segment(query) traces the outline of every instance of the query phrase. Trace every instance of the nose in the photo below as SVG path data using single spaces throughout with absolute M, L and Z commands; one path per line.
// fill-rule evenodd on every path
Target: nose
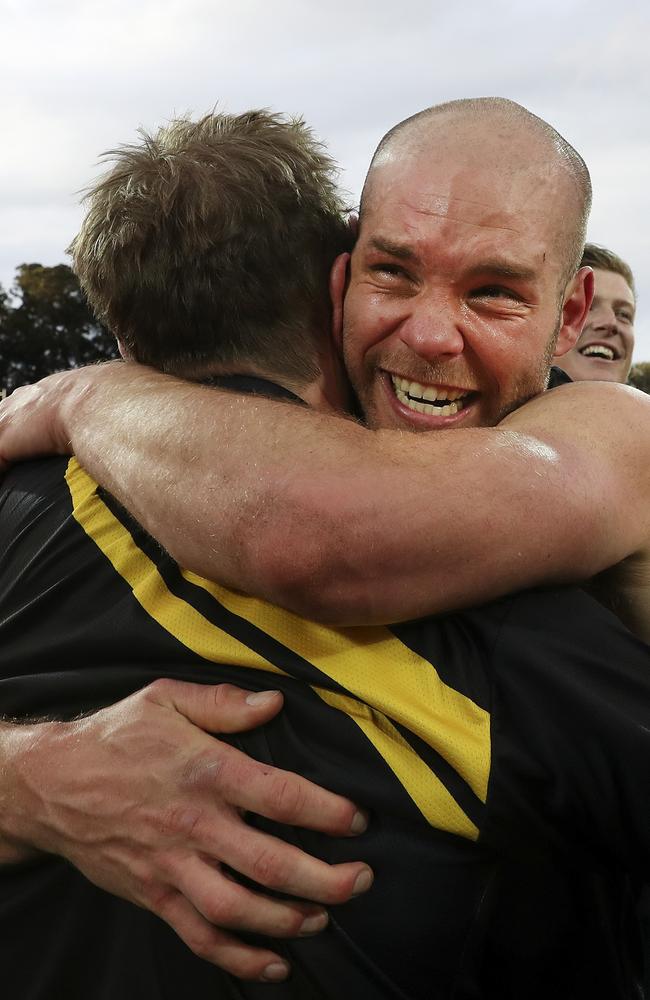
M 412 351 L 426 361 L 431 361 L 443 357 L 453 357 L 462 353 L 465 347 L 465 340 L 458 318 L 448 304 L 421 301 L 414 304 L 409 316 L 401 325 L 399 335 L 403 343 Z
M 618 325 L 616 315 L 613 308 L 605 304 L 601 303 L 598 308 L 590 318 L 589 325 L 594 332 L 599 332 L 607 335 L 611 335 L 617 332 Z

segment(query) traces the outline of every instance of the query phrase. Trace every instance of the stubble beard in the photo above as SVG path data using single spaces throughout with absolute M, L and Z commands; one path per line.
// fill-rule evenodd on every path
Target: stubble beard
M 495 419 L 489 422 L 491 426 L 495 426 L 508 415 L 519 408 L 531 399 L 545 391 L 548 387 L 549 378 L 555 349 L 560 331 L 562 314 L 560 309 L 556 323 L 555 329 L 545 348 L 544 354 L 534 372 L 521 378 L 515 385 L 511 399 L 502 405 Z
M 515 383 L 508 400 L 498 400 L 496 412 L 492 414 L 488 413 L 481 422 L 481 426 L 495 426 L 508 415 L 545 390 L 548 386 L 550 371 L 562 321 L 562 311 L 560 302 L 554 331 L 545 348 L 543 355 L 533 371 L 519 378 Z M 372 429 L 382 429 L 389 425 L 379 418 L 382 412 L 382 406 L 377 400 L 377 393 L 381 391 L 377 385 L 377 368 L 363 370 L 363 384 L 350 379 L 357 404 L 357 411 L 367 426 Z M 411 357 L 409 360 L 410 378 L 426 384 L 449 384 L 449 366 L 423 363 L 414 371 Z M 418 433 L 423 433 L 415 428 L 401 425 L 401 429 Z

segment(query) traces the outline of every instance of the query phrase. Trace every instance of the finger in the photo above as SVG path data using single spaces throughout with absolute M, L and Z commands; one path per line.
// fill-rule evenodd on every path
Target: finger
M 230 684 L 208 685 L 190 683 L 163 678 L 156 681 L 145 689 L 146 696 L 160 704 L 172 707 L 198 727 L 210 733 L 234 733 L 257 727 L 277 714 L 283 704 L 283 697 L 280 691 L 252 692 Z
M 342 903 L 370 888 L 373 878 L 372 870 L 363 862 L 352 862 L 330 865 L 277 838 L 250 827 L 233 814 L 229 821 L 221 818 L 217 837 L 211 825 L 202 823 L 202 830 L 194 829 L 194 840 L 209 857 L 217 858 L 259 885 L 294 896 L 324 904 Z
M 210 924 L 179 892 L 170 892 L 161 902 L 156 912 L 169 925 L 195 954 L 239 978 L 269 982 L 278 982 L 287 978 L 290 968 L 286 960 L 271 950 L 253 947 Z
M 212 754 L 202 755 L 198 765 L 202 770 L 205 778 L 224 800 L 248 812 L 253 812 L 281 823 L 316 830 L 334 836 L 354 835 L 364 832 L 367 827 L 367 815 L 349 800 L 316 785 L 301 776 L 258 762 L 226 744 L 216 744 Z
M 219 927 L 252 932 L 274 937 L 294 937 L 314 934 L 324 929 L 328 921 L 328 913 L 321 907 L 295 901 L 274 899 L 254 892 L 236 882 L 205 861 L 195 856 L 186 856 L 174 863 L 174 869 L 168 873 L 169 879 L 208 922 Z
M 223 799 L 247 811 L 255 812 L 282 823 L 313 829 L 335 836 L 356 835 L 367 828 L 367 817 L 355 804 L 296 775 L 259 763 L 226 744 L 212 742 L 196 759 L 196 766 L 190 770 L 194 781 L 214 788 Z M 261 692 L 253 694 L 228 684 L 207 686 L 160 678 L 143 691 L 142 695 L 159 704 L 176 710 L 201 729 L 226 732 L 234 732 L 262 724 L 277 713 L 282 704 L 282 695 L 278 692 Z

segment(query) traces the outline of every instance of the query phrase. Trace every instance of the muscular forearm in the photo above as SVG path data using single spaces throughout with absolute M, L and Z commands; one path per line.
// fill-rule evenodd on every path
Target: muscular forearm
M 586 578 L 634 551 L 637 527 L 649 517 L 632 484 L 625 451 L 632 447 L 609 429 L 611 407 L 620 411 L 630 404 L 621 386 L 596 389 L 617 397 L 603 401 L 588 384 L 566 387 L 515 412 L 501 427 L 415 435 L 394 431 L 370 432 L 353 422 L 274 401 L 235 395 L 185 383 L 129 363 L 93 371 L 61 394 L 61 437 L 69 437 L 80 460 L 187 569 L 278 603 L 307 616 L 345 624 L 389 621 L 457 608 L 526 586 Z M 648 465 L 637 455 L 636 466 L 641 471 Z M 618 517 L 623 504 L 628 517 Z
M 30 837 L 27 819 L 28 811 L 25 807 L 24 786 L 24 772 L 30 770 L 30 763 L 36 755 L 34 751 L 44 730 L 49 724 L 21 725 L 3 721 L 0 725 L 0 864 L 15 863 L 26 860 L 38 853 L 37 848 Z

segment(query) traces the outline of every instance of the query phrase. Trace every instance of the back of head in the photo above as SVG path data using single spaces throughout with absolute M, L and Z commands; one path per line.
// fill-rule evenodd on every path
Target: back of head
M 602 246 L 588 242 L 584 248 L 580 266 L 588 266 L 592 268 L 610 272 L 621 275 L 629 287 L 636 300 L 636 291 L 633 273 L 630 267 L 622 258 L 612 251 Z
M 591 183 L 585 162 L 568 142 L 550 125 L 515 102 L 503 98 L 487 97 L 457 100 L 430 107 L 408 118 L 391 129 L 381 141 L 373 157 L 362 196 L 360 218 L 362 226 L 365 212 L 372 200 L 375 175 L 387 161 L 423 157 L 434 165 L 448 159 L 458 171 L 464 170 L 478 178 L 490 174 L 493 186 L 505 186 L 510 179 L 527 176 L 531 185 L 547 189 L 547 202 L 560 196 L 567 209 L 558 213 L 557 244 L 562 260 L 562 272 L 567 281 L 578 268 L 585 239 L 586 226 L 591 205 Z M 553 207 L 540 201 L 542 212 Z
M 335 185 L 336 167 L 302 121 L 260 110 L 235 116 L 212 113 L 195 122 L 179 117 L 153 135 L 141 132 L 141 141 L 104 154 L 115 165 L 87 194 L 88 210 L 80 232 L 71 245 L 74 267 L 93 308 L 134 359 L 180 375 L 201 376 L 213 370 L 235 371 L 249 362 L 269 377 L 280 374 L 300 387 L 318 375 L 318 340 L 329 325 L 328 273 L 334 257 L 351 245 L 344 207 Z

